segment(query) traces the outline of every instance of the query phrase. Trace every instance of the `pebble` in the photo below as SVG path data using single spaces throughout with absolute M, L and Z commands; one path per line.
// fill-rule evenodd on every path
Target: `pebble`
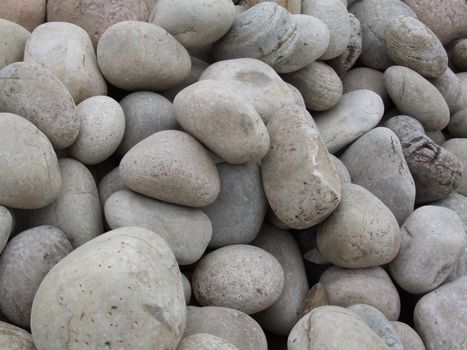
M 301 0 L 239 0 L 239 4 L 246 7 L 250 7 L 255 5 L 261 2 L 268 1 L 272 1 L 285 8 L 290 12 L 293 14 L 300 14 L 301 12 Z
M 98 192 L 100 199 L 101 206 L 104 208 L 104 206 L 108 198 L 114 193 L 123 190 L 128 190 L 128 187 L 124 183 L 120 176 L 119 171 L 119 167 L 116 167 L 105 175 L 101 180 L 98 185 Z
M 31 33 L 23 27 L 13 22 L 0 18 L 0 31 L 2 34 L 2 47 L 0 50 L 0 69 L 12 63 L 21 61 L 23 60 L 24 50 L 27 40 L 29 40 Z M 0 5 L 0 14 L 1 12 L 1 3 Z
M 454 63 L 458 69 L 459 68 L 462 72 L 467 70 L 467 39 L 463 39 L 456 42 L 453 48 L 453 59 Z
M 364 89 L 373 91 L 379 95 L 383 101 L 385 106 L 389 107 L 391 103 L 389 96 L 384 85 L 384 74 L 378 70 L 366 67 L 357 67 L 350 70 L 344 75 L 341 77 L 343 86 L 343 92 L 346 93 L 356 90 Z
M 467 107 L 466 107 L 451 115 L 450 121 L 447 128 L 450 134 L 454 137 L 463 138 L 467 137 Z
M 186 305 L 189 305 L 191 300 L 192 292 L 191 284 L 187 277 L 183 274 L 182 275 L 182 280 L 184 293 L 184 297 L 186 302 Z
M 46 6 L 47 0 L 28 0 L 19 2 L 15 0 L 3 0 L 0 5 L 0 17 L 7 20 L 14 22 L 24 27 L 30 32 L 45 21 L 46 13 Z
M 425 346 L 422 340 L 415 330 L 406 324 L 398 321 L 390 321 L 392 326 L 397 333 L 399 337 L 404 350 L 426 350 Z
M 183 338 L 178 347 L 177 350 L 238 350 L 238 348 L 222 339 L 218 337 L 208 334 L 204 334 L 194 334 L 187 337 Z
M 5 322 L 0 321 L 0 347 L 5 349 L 18 350 L 36 350 L 33 341 L 31 334 L 21 328 L 15 326 Z
M 461 81 L 449 67 L 437 78 L 431 80 L 432 84 L 438 89 L 443 96 L 445 100 L 448 105 L 452 120 L 452 114 L 453 114 L 467 107 L 467 88 L 463 86 Z M 448 129 L 452 133 L 454 128 L 450 128 L 451 120 L 449 125 L 448 124 Z
M 3 251 L 13 230 L 14 226 L 14 220 L 13 216 L 9 210 L 5 207 L 4 206 L 0 206 L 0 253 Z
M 462 165 L 462 168 L 466 170 L 463 173 L 460 179 L 458 189 L 457 187 L 456 192 L 462 195 L 467 195 L 467 155 L 465 151 L 467 146 L 467 139 L 461 138 L 453 138 L 446 141 L 446 142 L 441 146 L 452 153 L 458 158 Z
M 331 159 L 333 163 L 337 173 L 338 174 L 341 186 L 346 183 L 351 183 L 351 178 L 350 174 L 348 170 L 342 161 L 334 155 L 330 154 Z

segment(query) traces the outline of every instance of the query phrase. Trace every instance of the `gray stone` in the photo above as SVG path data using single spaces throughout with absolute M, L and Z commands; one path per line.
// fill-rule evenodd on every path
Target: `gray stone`
M 350 174 L 348 170 L 342 161 L 334 155 L 330 154 L 331 158 L 332 161 L 335 167 L 335 168 L 340 180 L 341 186 L 341 188 L 344 183 L 351 183 L 351 178 Z
M 390 323 L 399 336 L 404 350 L 426 350 L 425 346 L 422 341 L 420 337 L 413 328 L 404 323 L 396 321 L 391 321 Z
M 8 323 L 0 321 L 0 347 L 4 349 L 15 350 L 37 350 L 33 343 L 33 340 L 31 334 L 24 330 L 18 327 L 12 325 Z
M 14 218 L 11 213 L 6 207 L 0 206 L 0 254 L 4 249 L 9 239 L 11 233 L 12 233 L 14 225 Z
M 385 106 L 388 107 L 392 104 L 391 103 L 389 96 L 386 91 L 384 84 L 384 74 L 378 70 L 366 67 L 358 67 L 350 70 L 344 75 L 341 77 L 343 85 L 343 92 L 347 93 L 351 91 L 363 89 L 370 90 L 376 93 L 380 96 L 383 101 Z
M 437 78 L 431 79 L 431 83 L 438 89 L 443 96 L 445 100 L 448 105 L 451 115 L 463 109 L 467 108 L 467 88 L 463 86 L 462 82 L 450 68 L 448 68 Z M 455 128 L 450 129 L 450 131 L 454 136 Z
M 2 43 L 0 51 L 0 69 L 2 69 L 6 66 L 12 63 L 21 61 L 23 60 L 24 50 L 27 41 L 30 37 L 31 33 L 22 26 L 10 21 L 4 19 L 0 19 L 0 31 L 2 34 Z M 0 8 L 0 12 L 2 12 L 1 7 Z
M 463 138 L 453 138 L 446 141 L 442 146 L 445 149 L 449 151 L 455 155 L 460 161 L 462 165 L 464 171 L 460 179 L 459 185 L 456 191 L 460 194 L 466 196 L 467 194 L 467 139 Z
M 129 190 L 127 186 L 124 183 L 120 176 L 119 171 L 119 167 L 116 167 L 102 178 L 98 185 L 98 191 L 100 199 L 101 205 L 104 209 L 105 201 L 114 193 L 123 190 Z
M 177 350 L 238 350 L 238 348 L 222 339 L 218 337 L 208 334 L 194 334 L 184 338 L 183 338 L 178 347 Z

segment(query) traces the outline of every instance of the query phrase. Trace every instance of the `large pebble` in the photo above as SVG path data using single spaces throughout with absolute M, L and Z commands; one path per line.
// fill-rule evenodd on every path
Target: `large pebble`
M 402 226 L 402 244 L 398 255 L 390 265 L 391 274 L 399 286 L 413 294 L 421 294 L 432 290 L 439 286 L 448 276 L 457 260 L 467 245 L 467 239 L 463 224 L 457 214 L 452 210 L 436 206 L 425 206 L 419 208 L 412 213 Z
M 312 110 L 321 111 L 329 109 L 335 106 L 339 101 L 342 95 L 343 87 L 341 80 L 334 70 L 329 66 L 322 62 L 314 62 L 300 70 L 287 74 L 283 75 L 284 80 L 296 87 L 300 92 L 304 99 L 306 107 Z
M 390 105 L 390 101 L 389 96 L 386 91 L 384 84 L 384 74 L 378 70 L 366 67 L 358 67 L 350 70 L 344 75 L 342 76 L 343 92 L 345 93 L 356 90 L 365 89 L 370 90 L 376 93 L 380 96 L 384 103 L 386 107 Z
M 12 325 L 8 323 L 0 321 L 0 348 L 4 349 L 13 350 L 37 350 L 33 343 L 33 340 L 31 334 L 24 330 L 18 327 Z
M 207 46 L 219 40 L 230 28 L 235 18 L 235 7 L 231 0 L 203 0 L 199 1 L 183 0 L 158 0 L 151 14 L 150 22 L 163 28 L 177 39 L 185 48 Z
M 175 349 L 182 336 L 186 320 L 186 309 L 181 275 L 174 256 L 169 247 L 161 237 L 155 233 L 142 228 L 126 227 L 106 233 L 77 249 L 62 260 L 47 274 L 40 286 L 35 297 L 32 309 L 31 326 L 34 342 L 39 350 L 63 350 L 72 346 L 83 350 L 113 348 L 158 349 Z
M 25 222 L 31 227 L 42 225 L 50 225 L 58 228 L 64 232 L 74 247 L 75 248 L 100 235 L 103 231 L 102 215 L 98 192 L 95 182 L 89 170 L 82 164 L 75 160 L 67 158 L 62 158 L 58 161 L 62 178 L 62 184 L 59 195 L 56 201 L 44 208 L 28 211 Z
M 44 22 L 46 15 L 46 6 L 47 0 L 27 0 L 23 1 L 11 0 L 2 0 L 0 4 L 0 17 L 16 23 L 31 31 Z
M 467 300 L 465 296 L 467 295 L 467 275 L 454 282 L 445 285 L 422 297 L 418 302 L 415 308 L 414 315 L 414 319 L 416 328 L 423 340 L 427 350 L 437 350 L 441 349 L 460 350 L 464 350 L 467 343 Z
M 212 306 L 208 307 L 203 307 L 187 306 L 187 321 L 184 336 L 185 337 L 195 334 L 209 334 L 221 338 L 235 346 L 240 350 L 267 350 L 268 346 L 264 332 L 255 320 L 243 312 L 229 308 Z
M 21 61 L 23 60 L 24 50 L 27 41 L 30 37 L 31 33 L 21 26 L 13 22 L 6 20 L 0 18 L 0 33 L 2 33 L 2 39 L 0 51 L 0 69 L 12 63 Z
M 442 44 L 433 32 L 420 21 L 410 16 L 400 16 L 391 20 L 386 27 L 384 34 L 384 40 L 389 58 L 395 63 L 412 69 L 423 76 L 435 78 L 440 76 L 444 72 L 448 66 L 448 59 L 447 54 Z
M 131 148 L 144 139 L 159 131 L 165 130 L 178 129 L 179 127 L 175 117 L 172 103 L 164 97 L 156 93 L 145 91 L 139 91 L 126 96 L 119 102 L 125 114 L 125 132 L 121 143 L 117 151 L 120 155 L 125 155 Z
M 100 199 L 101 205 L 103 208 L 107 199 L 114 193 L 119 191 L 128 189 L 121 178 L 119 172 L 119 167 L 116 167 L 102 178 L 98 185 L 98 191 Z
M 416 190 L 414 181 L 410 172 L 404 156 L 400 141 L 394 132 L 386 128 L 377 128 L 368 132 L 352 144 L 341 157 L 352 178 L 352 182 L 367 189 L 383 202 L 392 212 L 396 218 L 399 224 L 402 224 L 409 215 L 413 212 L 415 201 Z
M 220 182 L 217 170 L 212 160 L 206 151 L 198 141 L 188 134 L 180 131 L 168 130 L 158 132 L 140 142 L 127 153 L 120 163 L 120 175 L 127 186 L 133 190 L 150 197 L 176 204 L 195 207 L 203 207 L 214 202 L 220 192 Z
M 136 226 L 145 228 L 158 233 L 164 239 L 170 247 L 180 265 L 185 265 L 194 263 L 200 259 L 204 252 L 210 240 L 212 233 L 212 227 L 208 217 L 199 209 L 184 207 L 158 201 L 154 199 L 143 196 L 130 191 L 125 190 L 116 192 L 109 197 L 105 204 L 105 217 L 107 222 L 112 229 L 129 226 Z
M 125 129 L 125 115 L 120 105 L 112 98 L 105 96 L 96 96 L 87 99 L 80 103 L 77 108 L 81 126 L 78 137 L 69 150 L 69 154 L 83 163 L 87 165 L 92 165 L 100 163 L 112 155 L 120 144 L 122 140 Z
M 329 29 L 330 35 L 330 41 L 328 46 L 321 59 L 326 60 L 334 58 L 338 56 L 344 52 L 350 39 L 351 29 L 349 14 L 346 7 L 341 0 L 304 0 L 302 3 L 302 14 L 313 16 L 323 21 Z
M 221 82 L 214 80 L 202 80 L 184 89 L 175 97 L 174 104 L 175 116 L 182 128 L 194 136 L 219 157 L 229 163 L 240 164 L 261 160 L 267 152 L 269 147 L 269 135 L 263 121 L 252 105 L 244 101 L 242 97 L 224 86 Z
M 59 195 L 61 183 L 61 177 L 56 155 L 49 140 L 39 129 L 26 119 L 12 113 L 0 113 L 0 204 L 11 208 L 32 209 L 44 207 L 53 202 Z
M 453 153 L 460 161 L 464 170 L 463 174 L 460 179 L 459 187 L 455 190 L 460 194 L 466 196 L 467 194 L 467 139 L 463 138 L 452 138 L 445 142 L 442 147 Z
M 0 260 L 0 309 L 11 321 L 18 325 L 27 329 L 30 325 L 31 309 L 34 297 L 39 286 L 45 276 L 56 264 L 73 250 L 71 245 L 65 234 L 58 229 L 52 226 L 40 226 L 22 232 L 13 238 L 8 244 L 2 254 Z
M 178 347 L 177 350 L 238 350 L 238 348 L 231 344 L 221 338 L 208 334 L 194 334 L 187 337 L 183 338 Z
M 348 307 L 349 310 L 356 314 L 358 318 L 367 324 L 384 342 L 390 349 L 395 350 L 405 350 L 397 333 L 391 324 L 385 316 L 380 311 L 373 307 L 369 305 L 363 304 L 356 304 Z
M 221 81 L 224 85 L 243 97 L 248 102 L 253 105 L 266 124 L 274 113 L 285 106 L 295 104 L 295 97 L 286 84 L 274 70 L 266 64 L 258 60 L 249 58 L 236 59 L 217 62 L 209 66 L 201 75 L 200 80 L 209 79 L 213 79 Z
M 405 4 L 401 1 L 397 0 L 363 0 L 355 2 L 349 7 L 349 11 L 357 17 L 361 24 L 362 30 L 362 52 L 359 58 L 365 66 L 379 70 L 383 70 L 392 65 L 392 63 L 387 53 L 384 41 L 384 35 L 386 27 L 396 18 L 402 15 L 416 17 L 415 13 Z
M 12 232 L 14 224 L 14 219 L 11 213 L 6 207 L 0 206 L 0 254 L 4 249 Z
M 100 40 L 97 49 L 97 56 L 99 67 L 107 80 L 115 86 L 125 90 L 150 90 L 158 91 L 172 88 L 183 81 L 189 74 L 191 66 L 190 56 L 184 47 L 171 35 L 162 28 L 154 24 L 132 21 L 125 21 L 113 25 L 105 31 Z
M 48 69 L 59 78 L 68 90 L 77 104 L 89 97 L 107 94 L 107 85 L 97 66 L 96 55 L 90 38 L 85 30 L 71 23 L 57 22 L 50 22 L 42 25 L 35 29 L 26 45 L 24 57 L 24 62 L 34 62 L 39 64 Z
M 143 0 L 114 0 L 110 1 L 104 0 L 95 0 L 91 1 L 83 0 L 48 0 L 47 5 L 47 22 L 67 22 L 75 24 L 86 30 L 96 48 L 100 38 L 107 28 L 118 22 L 131 20 L 145 22 L 148 20 L 149 14 L 148 8 Z
M 362 187 L 352 184 L 343 184 L 342 189 L 342 199 L 336 210 L 324 221 L 318 226 L 317 244 L 319 251 L 327 261 L 339 266 L 349 268 L 363 268 L 386 264 L 393 260 L 397 254 L 401 243 L 401 233 L 396 219 L 388 207 L 369 191 Z
M 22 116 L 30 121 L 35 125 L 45 134 L 56 149 L 62 149 L 71 145 L 77 137 L 80 130 L 80 123 L 76 106 L 71 96 L 66 88 L 58 78 L 48 70 L 37 64 L 20 62 L 9 65 L 0 71 L 0 111 L 14 113 Z
M 363 89 L 345 93 L 336 106 L 327 111 L 316 113 L 314 115 L 315 122 L 329 152 L 334 154 L 376 126 L 381 119 L 384 113 L 384 105 L 381 97 L 372 91 Z
M 253 162 L 245 165 L 234 165 L 223 163 L 217 165 L 221 185 L 220 186 L 221 190 L 215 202 L 203 209 L 210 219 L 212 224 L 212 236 L 209 246 L 215 248 L 235 244 L 248 244 L 256 237 L 261 228 L 267 209 L 267 201 L 265 196 L 261 179 L 261 172 L 260 167 L 257 163 Z
M 416 72 L 406 67 L 400 66 L 392 66 L 384 72 L 386 90 L 399 111 L 403 113 L 411 116 L 420 121 L 426 131 L 434 131 L 443 129 L 448 125 L 450 113 L 448 105 L 441 94 L 431 83 Z
M 426 350 L 425 346 L 419 335 L 417 334 L 415 330 L 406 324 L 398 321 L 391 321 L 392 326 L 399 336 L 401 342 L 404 350 Z
M 320 283 L 324 286 L 329 303 L 332 305 L 347 307 L 356 304 L 367 304 L 376 308 L 380 311 L 390 320 L 398 320 L 401 306 L 399 295 L 396 288 L 387 273 L 381 267 L 377 267 L 362 269 L 345 269 L 337 267 L 331 267 L 324 272 L 320 279 Z
M 280 264 L 274 256 L 262 249 L 247 245 L 231 245 L 216 250 L 203 257 L 197 265 L 192 278 L 192 286 L 195 297 L 203 306 L 223 306 L 242 311 L 248 314 L 256 313 L 269 307 L 280 297 L 284 284 L 284 271 Z
M 294 350 L 323 349 L 348 350 L 387 350 L 389 349 L 378 335 L 374 332 L 352 312 L 341 307 L 331 306 L 322 306 L 313 310 L 302 318 L 295 326 L 292 330 L 288 338 L 287 350 Z
M 267 251 L 275 257 L 281 265 L 284 271 L 284 287 L 281 295 L 277 301 L 265 310 L 255 315 L 255 319 L 266 329 L 276 334 L 282 335 L 286 336 L 297 322 L 298 322 L 309 287 L 304 264 L 298 244 L 290 233 L 276 228 L 266 223 L 252 244 Z
M 467 87 L 464 87 L 460 79 L 454 73 L 449 67 L 437 78 L 431 80 L 432 84 L 438 89 L 443 96 L 449 108 L 451 115 L 463 109 L 467 108 Z M 455 130 L 455 128 L 450 129 L 448 125 L 450 132 Z
M 268 124 L 268 129 L 271 139 L 271 148 L 262 162 L 262 178 L 267 199 L 278 218 L 288 226 L 298 229 L 308 228 L 322 221 L 336 208 L 340 200 L 340 182 L 337 173 L 319 133 L 309 113 L 300 106 L 291 106 L 278 111 Z
M 446 197 L 458 188 L 462 172 L 462 165 L 457 157 L 452 153 L 434 143 L 430 138 L 426 136 L 422 125 L 415 119 L 408 116 L 397 116 L 390 119 L 385 123 L 385 127 L 391 129 L 399 138 L 407 164 L 410 170 L 416 185 L 416 203 L 426 203 L 438 200 Z

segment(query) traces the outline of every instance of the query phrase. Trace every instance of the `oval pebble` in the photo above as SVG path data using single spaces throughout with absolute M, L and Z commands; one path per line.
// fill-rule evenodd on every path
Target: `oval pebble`
M 23 59 L 25 46 L 31 35 L 31 33 L 23 27 L 13 22 L 0 18 L 0 31 L 2 34 L 2 46 L 0 50 L 0 69 L 2 69 L 6 66 L 12 63 L 22 61 Z M 0 13 L 2 13 L 0 3 Z
M 21 328 L 17 327 L 5 322 L 0 321 L 0 347 L 4 349 L 13 350 L 36 350 L 33 341 L 31 334 Z

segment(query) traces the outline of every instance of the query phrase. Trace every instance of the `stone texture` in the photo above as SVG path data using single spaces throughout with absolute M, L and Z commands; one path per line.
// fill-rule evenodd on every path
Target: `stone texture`
M 341 77 L 343 85 L 343 92 L 345 93 L 356 90 L 365 89 L 370 90 L 376 93 L 380 96 L 384 103 L 386 107 L 390 106 L 391 102 L 389 97 L 384 86 L 384 74 L 378 70 L 366 67 L 357 67 L 350 70 L 344 75 Z
M 218 337 L 208 334 L 194 334 L 184 338 L 183 338 L 178 347 L 177 350 L 238 350 L 238 348 L 222 339 Z
M 3 0 L 0 4 L 0 17 L 16 23 L 24 27 L 30 31 L 34 30 L 39 25 L 45 21 L 46 13 L 46 4 L 47 0 L 30 0 L 18 2 L 17 0 Z
M 3 251 L 7 243 L 14 226 L 14 218 L 12 214 L 6 207 L 0 206 L 0 253 Z
M 416 332 L 416 331 L 406 324 L 401 322 L 395 321 L 391 321 L 391 324 L 399 336 L 400 339 L 403 346 L 404 350 L 426 350 L 425 346 L 419 335 Z
M 12 325 L 8 323 L 0 321 L 0 347 L 10 350 L 36 350 L 30 333 L 18 327 Z
M 0 53 L 0 69 L 2 69 L 6 66 L 12 63 L 21 61 L 23 60 L 24 50 L 27 40 L 30 38 L 31 34 L 30 32 L 21 26 L 13 22 L 6 20 L 0 18 L 0 32 L 2 33 L 2 37 Z M 0 10 L 1 16 L 3 15 L 1 8 L 2 5 L 0 3 Z
M 442 146 L 445 150 L 446 149 L 455 155 L 460 161 L 464 170 L 464 172 L 460 179 L 459 186 L 455 191 L 462 195 L 467 195 L 467 152 L 466 154 L 467 148 L 467 139 L 463 138 L 452 138 L 445 142 Z

